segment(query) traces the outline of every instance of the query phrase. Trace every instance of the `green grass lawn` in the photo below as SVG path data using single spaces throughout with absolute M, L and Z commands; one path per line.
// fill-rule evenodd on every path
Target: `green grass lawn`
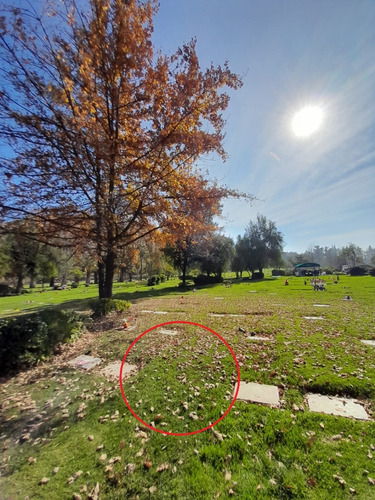
M 5 381 L 0 386 L 0 422 L 1 498 L 87 498 L 99 491 L 98 498 L 212 499 L 217 498 L 311 498 L 316 499 L 375 498 L 375 425 L 373 421 L 365 422 L 309 412 L 304 400 L 306 392 L 355 397 L 371 412 L 375 402 L 375 349 L 361 343 L 359 339 L 375 339 L 375 278 L 341 276 L 337 285 L 327 277 L 327 291 L 316 292 L 300 278 L 289 278 L 290 286 L 284 286 L 284 278 L 252 282 L 233 282 L 232 286 L 215 285 L 181 292 L 175 280 L 152 288 L 137 284 L 115 284 L 114 297 L 129 300 L 132 306 L 126 318 L 134 329 L 127 331 L 102 328 L 101 334 L 88 336 L 79 353 L 88 351 L 103 358 L 104 363 L 121 360 L 133 340 L 146 330 L 160 323 L 178 321 L 199 323 L 217 332 L 232 348 L 240 365 L 241 380 L 277 385 L 280 389 L 282 404 L 280 409 L 237 401 L 227 416 L 211 429 L 194 435 L 171 436 L 148 430 L 130 413 L 122 397 L 117 379 L 109 382 L 97 369 L 88 373 L 73 370 L 55 358 L 41 366 Z M 130 351 L 127 361 L 140 367 L 138 373 L 123 383 L 125 394 L 132 408 L 143 421 L 161 430 L 183 434 L 203 428 L 218 420 L 230 405 L 237 373 L 233 359 L 225 345 L 209 331 L 184 323 L 167 326 L 178 331 L 176 336 L 161 335 L 158 328 L 143 336 Z M 7 316 L 51 306 L 87 310 L 87 299 L 97 296 L 97 287 L 93 286 L 69 291 L 35 293 L 0 299 L 0 315 Z M 250 341 L 247 337 L 252 334 L 270 338 L 267 342 Z M 324 320 L 311 320 L 304 317 L 322 316 Z M 353 300 L 342 300 L 349 294 Z

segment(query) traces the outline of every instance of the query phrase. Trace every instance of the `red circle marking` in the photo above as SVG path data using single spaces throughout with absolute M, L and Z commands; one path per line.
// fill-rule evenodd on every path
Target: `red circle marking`
M 129 347 L 123 359 L 120 370 L 120 387 L 123 398 L 128 408 L 135 418 L 145 426 L 157 432 L 168 435 L 181 436 L 193 435 L 207 430 L 213 427 L 223 419 L 229 412 L 233 406 L 237 398 L 240 386 L 240 371 L 239 364 L 232 349 L 226 341 L 221 336 L 211 329 L 198 323 L 183 321 L 170 321 L 172 322 L 167 322 L 151 327 L 136 338 Z M 206 427 L 192 432 L 180 433 L 169 432 L 153 427 L 142 420 L 133 410 L 128 402 L 124 393 L 122 382 L 122 372 L 124 363 L 130 351 L 135 344 L 145 335 L 156 328 L 172 324 L 185 324 L 197 326 L 206 330 L 212 333 L 220 339 L 226 346 L 230 352 L 235 362 L 237 371 L 237 389 L 230 405 L 226 411 L 218 420 Z

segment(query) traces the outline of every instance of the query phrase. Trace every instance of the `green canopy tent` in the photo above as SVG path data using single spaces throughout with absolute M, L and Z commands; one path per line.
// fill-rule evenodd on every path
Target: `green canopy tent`
M 295 276 L 316 276 L 320 274 L 320 264 L 314 263 L 302 263 L 295 266 L 294 271 Z

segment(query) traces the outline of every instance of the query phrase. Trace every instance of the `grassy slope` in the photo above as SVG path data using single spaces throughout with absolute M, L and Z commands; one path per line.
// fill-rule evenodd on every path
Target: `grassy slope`
M 122 358 L 131 342 L 137 335 L 158 323 L 178 320 L 198 322 L 211 328 L 224 337 L 234 350 L 241 367 L 241 379 L 279 385 L 284 406 L 279 410 L 237 401 L 232 410 L 213 430 L 190 436 L 168 436 L 139 429 L 139 422 L 131 415 L 122 398 L 116 381 L 109 383 L 98 373 L 78 373 L 56 364 L 21 375 L 1 386 L 1 403 L 2 491 L 5 498 L 72 498 L 73 492 L 85 497 L 99 483 L 101 498 L 209 498 L 234 496 L 241 498 L 351 498 L 350 488 L 355 489 L 358 498 L 375 498 L 375 487 L 368 478 L 375 479 L 375 423 L 310 413 L 305 409 L 303 397 L 308 390 L 329 394 L 352 395 L 374 405 L 375 362 L 373 349 L 358 342 L 360 338 L 375 339 L 375 280 L 369 277 L 359 278 L 341 277 L 338 286 L 328 281 L 327 292 L 315 292 L 299 278 L 291 278 L 289 287 L 284 286 L 282 279 L 236 284 L 229 288 L 218 286 L 182 293 L 172 283 L 150 288 L 121 285 L 115 289 L 116 297 L 131 300 L 134 304 L 130 313 L 135 330 L 127 332 L 113 330 L 105 332 L 88 347 L 107 361 Z M 216 421 L 228 406 L 236 375 L 233 359 L 220 341 L 206 331 L 184 325 L 173 325 L 180 333 L 175 337 L 161 336 L 157 329 L 144 336 L 131 351 L 128 361 L 142 366 L 142 370 L 123 384 L 127 399 L 143 420 L 167 431 L 190 432 Z M 96 293 L 93 286 L 88 292 L 78 291 L 38 294 L 47 302 L 69 300 L 62 306 L 87 307 L 80 299 Z M 29 307 L 25 302 L 34 299 L 31 295 L 1 299 L 2 312 Z M 239 326 L 257 335 L 268 336 L 273 340 L 261 344 L 250 341 L 237 330 Z M 30 439 L 22 444 L 16 440 L 36 423 L 42 424 L 30 431 Z M 146 314 L 141 310 L 168 311 L 168 315 Z M 324 316 L 324 321 L 307 320 L 303 316 Z M 43 476 L 50 479 L 45 485 L 38 485 Z M 327 308 L 313 307 L 317 303 L 331 305 Z M 210 316 L 230 313 L 244 316 Z M 69 484 L 68 480 L 80 471 L 80 475 Z M 348 293 L 354 301 L 342 301 Z M 193 410 L 199 420 L 188 417 Z M 182 402 L 188 402 L 188 410 L 184 409 Z

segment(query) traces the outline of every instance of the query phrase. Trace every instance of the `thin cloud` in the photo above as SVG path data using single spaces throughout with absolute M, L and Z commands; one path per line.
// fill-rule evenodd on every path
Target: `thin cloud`
M 279 157 L 274 153 L 273 152 L 269 152 L 269 156 L 270 156 L 279 162 L 281 161 Z

